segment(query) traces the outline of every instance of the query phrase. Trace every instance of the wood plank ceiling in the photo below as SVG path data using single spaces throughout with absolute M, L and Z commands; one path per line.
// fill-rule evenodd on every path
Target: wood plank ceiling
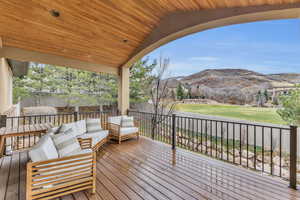
M 164 16 L 172 12 L 222 8 L 243 7 L 261 5 L 295 3 L 300 2 L 300 0 L 0 0 L 0 36 L 2 39 L 3 46 L 7 46 L 14 47 L 51 54 L 114 67 L 119 67 L 129 59 L 131 54 L 143 41 Z M 54 9 L 60 12 L 60 16 L 56 18 L 49 13 Z

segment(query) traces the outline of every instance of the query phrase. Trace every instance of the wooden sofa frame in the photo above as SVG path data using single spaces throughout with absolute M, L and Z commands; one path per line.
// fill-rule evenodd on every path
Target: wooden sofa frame
M 38 162 L 28 162 L 27 165 L 26 193 L 26 200 L 33 200 L 38 199 L 42 200 L 51 199 L 63 196 L 69 194 L 84 190 L 91 189 L 92 194 L 95 194 L 96 190 L 96 152 L 93 151 L 92 153 L 81 154 L 67 157 Z M 86 139 L 79 139 L 82 149 L 86 149 L 91 147 L 92 141 L 90 137 Z
M 108 123 L 109 137 L 108 135 L 109 139 L 117 140 L 120 145 L 121 143 L 121 142 L 130 138 L 137 137 L 138 140 L 139 138 L 139 131 L 137 132 L 121 136 L 123 135 L 120 134 L 120 130 L 121 126 L 117 124 L 112 123 Z M 134 125 L 137 127 L 139 127 L 137 121 L 134 121 Z

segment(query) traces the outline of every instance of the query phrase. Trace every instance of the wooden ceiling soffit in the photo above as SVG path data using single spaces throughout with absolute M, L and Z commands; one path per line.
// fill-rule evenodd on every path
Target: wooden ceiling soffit
M 298 18 L 300 15 L 300 3 L 292 3 L 294 4 L 271 5 L 256 6 L 235 8 L 226 8 L 210 10 L 183 12 L 175 12 L 163 18 L 159 24 L 147 37 L 143 42 L 133 53 L 128 61 L 121 66 L 125 67 L 129 67 L 136 61 L 157 48 L 169 42 L 188 35 L 213 28 L 236 24 L 259 21 L 281 19 Z
M 106 73 L 116 75 L 118 75 L 119 69 L 115 67 L 111 67 L 99 64 L 96 64 L 77 60 L 55 55 L 42 53 L 34 51 L 31 51 L 13 47 L 7 47 L 3 46 L 5 47 L 0 48 L 0 57 L 3 57 L 16 60 L 26 62 L 24 61 L 31 62 L 29 61 L 36 62 L 37 62 L 45 64 L 49 64 L 59 66 L 69 67 L 78 69 L 91 71 L 99 73 Z

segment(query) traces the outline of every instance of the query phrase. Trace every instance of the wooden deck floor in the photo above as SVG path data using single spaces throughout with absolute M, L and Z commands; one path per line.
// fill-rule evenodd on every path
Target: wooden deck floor
M 89 192 L 81 192 L 66 196 L 60 199 L 67 200 L 91 199 L 100 200 L 111 200 L 115 199 L 126 200 L 130 199 L 137 200 L 147 199 L 151 200 L 202 199 L 256 199 L 271 199 L 273 200 L 300 199 L 300 192 L 292 190 L 287 187 L 288 183 L 282 180 L 241 168 L 182 150 L 177 150 L 175 156 L 169 146 L 141 137 L 140 141 L 132 140 L 124 142 L 120 145 L 116 144 L 108 144 L 98 156 L 97 169 L 97 195 L 91 196 Z M 28 157 L 27 152 L 20 152 L 0 159 L 0 200 L 10 200 L 25 199 L 25 168 Z

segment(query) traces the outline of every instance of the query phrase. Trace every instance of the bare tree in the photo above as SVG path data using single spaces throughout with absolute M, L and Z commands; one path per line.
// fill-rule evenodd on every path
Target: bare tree
M 170 81 L 166 78 L 170 61 L 169 58 L 164 58 L 160 56 L 158 64 L 155 70 L 154 75 L 155 77 L 151 89 L 150 87 L 150 92 L 152 104 L 152 108 L 153 114 L 151 118 L 152 126 L 151 130 L 152 138 L 153 138 L 158 126 L 164 122 L 167 118 L 167 116 L 172 114 L 174 110 L 175 104 L 175 103 L 171 97 L 171 92 L 168 88 L 168 81 Z

